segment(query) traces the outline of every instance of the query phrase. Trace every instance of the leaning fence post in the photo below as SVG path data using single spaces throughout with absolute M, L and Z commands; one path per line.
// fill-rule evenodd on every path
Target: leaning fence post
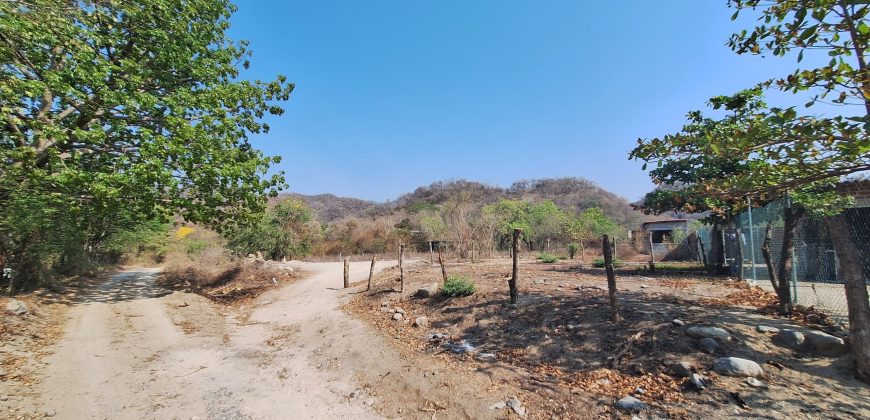
M 377 256 L 377 254 L 373 254 L 371 263 L 370 272 L 368 280 L 367 290 L 368 292 L 371 288 L 372 281 L 374 273 Z
M 344 274 L 343 278 L 344 282 L 344 288 L 346 288 L 350 287 L 349 274 L 349 257 L 345 257 L 343 261 L 344 271 L 343 275 Z

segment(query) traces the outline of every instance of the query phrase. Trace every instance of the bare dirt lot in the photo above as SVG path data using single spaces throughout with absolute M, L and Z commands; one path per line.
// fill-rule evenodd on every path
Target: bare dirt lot
M 196 294 L 169 290 L 159 285 L 157 269 L 132 269 L 71 287 L 64 294 L 46 293 L 20 298 L 29 308 L 27 315 L 4 315 L 2 324 L 0 418 L 122 419 L 457 418 L 656 418 L 870 418 L 870 390 L 849 376 L 850 357 L 816 357 L 772 344 L 771 334 L 756 331 L 758 325 L 809 331 L 811 327 L 793 320 L 772 318 L 747 305 L 768 303 L 770 296 L 725 278 L 625 275 L 618 278 L 622 322 L 611 324 L 602 272 L 566 261 L 552 265 L 523 261 L 520 304 L 507 304 L 508 259 L 469 264 L 448 264 L 450 274 L 466 274 L 477 284 L 477 293 L 465 298 L 412 297 L 420 286 L 440 281 L 440 267 L 406 261 L 406 292 L 397 294 L 395 261 L 379 263 L 373 290 L 365 292 L 368 262 L 351 263 L 351 279 L 357 287 L 342 290 L 341 263 L 274 263 L 304 276 L 261 277 L 252 273 L 227 284 L 214 284 Z M 731 355 L 759 362 L 764 371 L 760 384 L 717 374 L 710 368 L 714 358 Z M 699 340 L 686 335 L 690 326 L 718 326 L 731 336 L 710 354 L 699 350 Z M 672 370 L 682 360 L 709 380 L 705 390 L 694 390 Z M 631 394 L 649 407 L 634 414 L 616 409 L 613 402 Z
M 423 367 L 401 358 L 394 339 L 383 337 L 364 323 L 338 309 L 356 290 L 342 288 L 342 264 L 289 262 L 286 266 L 308 274 L 305 278 L 284 279 L 260 278 L 273 288 L 256 297 L 246 294 L 232 305 L 215 304 L 237 287 L 232 283 L 210 288 L 205 295 L 218 294 L 219 298 L 168 290 L 159 286 L 157 270 L 134 268 L 72 288 L 63 297 L 27 298 L 31 312 L 14 318 L 4 315 L 3 384 L 0 388 L 0 418 L 119 419 L 204 419 L 403 418 L 480 418 L 489 415 L 486 402 L 494 398 L 484 390 L 484 378 L 469 382 L 463 377 Z M 357 280 L 368 276 L 369 263 L 352 263 L 350 279 Z M 263 289 L 246 277 L 238 287 Z M 376 270 L 396 264 L 384 261 Z M 27 326 L 26 334 L 13 328 Z
M 756 307 L 770 303 L 771 296 L 728 278 L 651 275 L 625 271 L 618 279 L 620 313 L 623 320 L 617 324 L 610 322 L 604 271 L 568 262 L 545 264 L 528 260 L 521 263 L 520 303 L 510 306 L 508 299 L 509 260 L 503 259 L 474 263 L 448 265 L 448 273 L 468 276 L 478 286 L 475 295 L 458 298 L 413 296 L 420 287 L 441 281 L 440 268 L 421 263 L 407 268 L 405 294 L 396 293 L 398 270 L 386 270 L 378 276 L 371 292 L 360 294 L 345 308 L 378 328 L 385 337 L 394 337 L 402 347 L 404 357 L 423 367 L 460 372 L 468 378 L 487 378 L 490 391 L 507 396 L 516 389 L 523 390 L 516 396 L 529 418 L 590 418 L 631 417 L 631 413 L 613 407 L 617 400 L 631 395 L 647 405 L 639 416 L 687 418 L 726 417 L 771 418 L 870 418 L 870 388 L 850 377 L 850 356 L 820 357 L 773 344 L 771 332 L 758 332 L 758 325 L 807 332 L 817 328 L 843 335 L 837 328 L 772 317 L 759 312 Z M 758 382 L 717 374 L 712 368 L 714 359 L 728 356 L 756 361 L 764 371 Z M 730 338 L 717 341 L 718 349 L 702 352 L 699 340 L 686 334 L 691 326 L 713 326 L 726 330 Z M 673 371 L 675 363 L 688 362 L 707 379 L 707 388 L 698 391 Z M 518 412 L 500 404 L 492 405 L 492 417 L 516 416 Z M 417 317 L 426 317 L 422 327 L 415 326 Z M 685 325 L 674 325 L 677 318 Z

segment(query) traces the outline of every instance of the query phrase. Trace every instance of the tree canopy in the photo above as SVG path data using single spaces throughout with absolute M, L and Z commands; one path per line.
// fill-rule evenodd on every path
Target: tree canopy
M 0 3 L 0 127 L 0 262 L 13 261 L 21 271 L 25 255 L 36 255 L 38 247 L 55 242 L 89 248 L 104 240 L 118 220 L 140 221 L 174 214 L 219 228 L 246 222 L 265 208 L 266 198 L 284 186 L 282 173 L 269 174 L 268 169 L 279 158 L 265 156 L 248 142 L 249 134 L 269 131 L 262 117 L 283 113 L 276 102 L 287 100 L 294 86 L 282 76 L 268 82 L 242 80 L 240 71 L 249 66 L 247 43 L 230 40 L 225 33 L 235 7 L 226 0 L 192 0 L 94 1 L 15 0 Z M 66 231 L 77 233 L 71 236 L 61 236 Z M 121 211 L 130 217 L 116 217 Z

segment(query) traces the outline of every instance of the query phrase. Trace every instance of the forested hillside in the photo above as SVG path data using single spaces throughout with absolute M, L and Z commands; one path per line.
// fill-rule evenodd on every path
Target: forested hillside
M 636 228 L 643 215 L 632 208 L 628 201 L 582 178 L 520 180 L 507 188 L 461 179 L 435 182 L 398 197 L 394 202 L 382 203 L 325 194 L 311 196 L 293 193 L 285 194 L 273 200 L 273 205 L 258 234 L 230 239 L 230 246 L 238 253 L 245 254 L 260 251 L 268 257 L 275 258 L 338 254 L 392 252 L 400 242 L 418 249 L 427 249 L 429 242 L 443 243 L 463 258 L 492 254 L 505 247 L 508 234 L 515 226 L 524 229 L 523 240 L 527 249 L 571 253 L 589 246 L 604 233 L 624 238 L 629 230 Z
M 643 215 L 632 209 L 628 201 L 586 179 L 585 178 L 566 178 L 534 179 L 517 181 L 507 188 L 503 188 L 465 179 L 437 181 L 427 186 L 420 186 L 412 192 L 401 195 L 392 203 L 380 203 L 356 198 L 340 197 L 330 194 L 307 195 L 295 193 L 284 194 L 280 196 L 301 199 L 314 212 L 316 219 L 322 223 L 331 223 L 346 217 L 369 218 L 385 215 L 392 211 L 403 210 L 414 212 L 429 205 L 442 205 L 461 192 L 469 193 L 477 203 L 483 205 L 497 202 L 501 199 L 515 199 L 533 201 L 551 200 L 560 208 L 567 211 L 584 211 L 595 207 L 600 208 L 615 221 L 626 226 L 637 224 Z

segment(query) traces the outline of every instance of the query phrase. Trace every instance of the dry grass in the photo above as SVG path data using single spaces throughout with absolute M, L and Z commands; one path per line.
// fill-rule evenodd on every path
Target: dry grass
M 162 286 L 173 289 L 194 292 L 218 303 L 231 303 L 250 300 L 262 293 L 281 284 L 297 279 L 300 273 L 287 268 L 278 268 L 266 261 L 245 259 L 233 261 L 222 265 L 210 265 L 199 262 L 184 262 L 173 265 L 166 268 L 158 281 Z

